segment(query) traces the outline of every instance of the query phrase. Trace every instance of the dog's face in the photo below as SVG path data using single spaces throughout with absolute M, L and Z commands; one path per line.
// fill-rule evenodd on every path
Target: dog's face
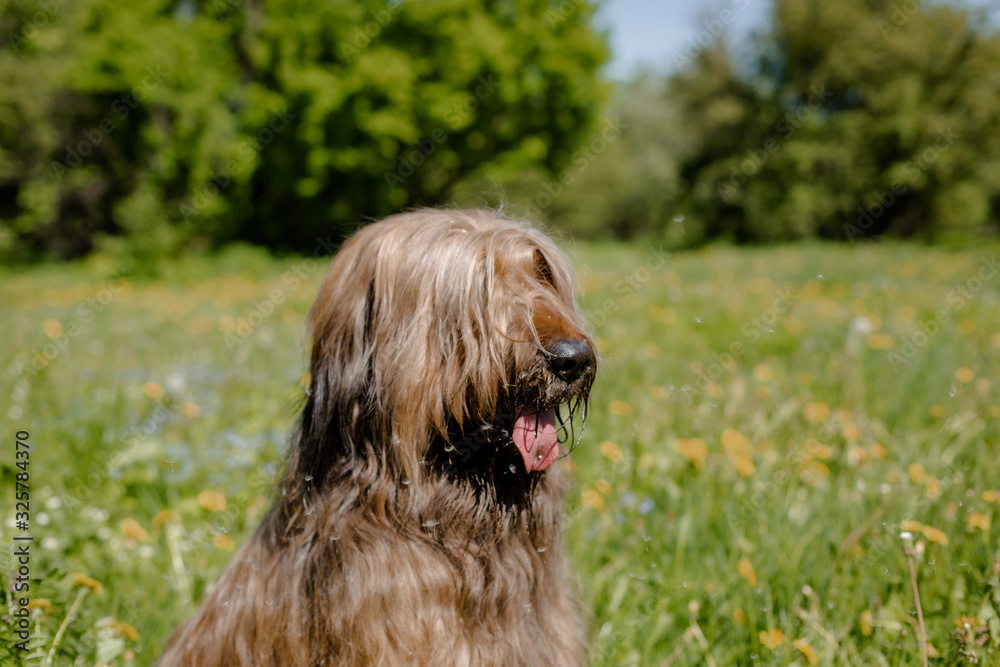
M 498 220 L 486 211 L 420 211 L 392 217 L 363 229 L 348 242 L 333 263 L 311 314 L 314 336 L 311 395 L 303 417 L 303 431 L 336 432 L 337 438 L 315 438 L 317 451 L 302 454 L 315 465 L 328 457 L 317 448 L 324 445 L 409 479 L 433 473 L 497 480 L 497 473 L 529 478 L 547 469 L 579 436 L 596 370 L 595 348 L 576 303 L 572 275 L 564 257 L 548 237 L 523 223 Z

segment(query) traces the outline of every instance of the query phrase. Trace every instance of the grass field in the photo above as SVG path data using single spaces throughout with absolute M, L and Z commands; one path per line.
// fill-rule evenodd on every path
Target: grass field
M 952 251 L 904 245 L 825 246 L 812 244 L 760 249 L 718 248 L 666 257 L 640 245 L 571 247 L 603 359 L 583 442 L 572 456 L 576 482 L 569 500 L 566 539 L 593 617 L 590 633 L 593 665 L 920 665 L 919 622 L 901 530 L 908 530 L 932 664 L 1000 664 L 1000 281 L 996 260 L 1000 247 Z M 240 248 L 167 266 L 157 281 L 118 276 L 113 262 L 98 257 L 85 264 L 4 272 L 0 333 L 2 543 L 13 554 L 16 536 L 30 535 L 30 594 L 37 600 L 30 612 L 31 657 L 48 655 L 61 629 L 54 664 L 149 664 L 173 630 L 192 610 L 266 509 L 272 479 L 300 397 L 305 358 L 301 326 L 327 262 L 298 257 L 276 259 Z M 13 648 L 15 601 L 5 588 L 0 663 L 35 663 Z M 23 467 L 30 474 L 30 530 L 17 530 L 13 495 Z M 28 431 L 29 465 L 16 468 L 15 437 Z M 15 580 L 19 562 L 4 557 L 4 581 Z

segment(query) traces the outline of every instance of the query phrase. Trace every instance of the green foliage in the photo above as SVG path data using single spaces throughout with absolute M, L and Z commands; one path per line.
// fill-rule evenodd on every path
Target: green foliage
M 130 252 L 138 268 L 159 253 L 238 239 L 313 252 L 319 238 L 336 240 L 347 228 L 400 207 L 435 203 L 457 181 L 485 162 L 556 168 L 565 163 L 595 114 L 600 97 L 594 74 L 607 55 L 602 40 L 589 26 L 593 9 L 588 2 L 551 3 L 546 0 L 454 0 L 431 2 L 228 0 L 130 3 L 119 0 L 9 2 L 0 11 L 0 85 L 0 249 L 9 256 L 22 253 L 75 257 L 98 247 Z
M 673 203 L 677 196 L 676 154 L 686 145 L 685 136 L 678 129 L 680 121 L 676 108 L 664 99 L 664 81 L 648 74 L 622 86 L 616 93 L 614 101 L 573 152 L 567 164 L 554 172 L 539 168 L 524 170 L 487 165 L 473 177 L 456 186 L 452 196 L 461 204 L 505 206 L 530 219 L 549 222 L 579 238 L 629 238 L 655 236 L 662 233 L 665 220 L 674 215 Z
M 595 325 L 603 366 L 592 399 L 585 437 L 571 457 L 576 472 L 567 507 L 566 543 L 595 622 L 588 626 L 592 665 L 810 665 L 800 646 L 813 648 L 819 665 L 920 665 L 913 596 L 899 534 L 904 521 L 919 522 L 926 553 L 917 571 L 927 631 L 943 665 L 995 665 L 1000 651 L 1000 483 L 1000 398 L 1000 274 L 994 265 L 999 246 L 952 252 L 912 245 L 799 245 L 746 250 L 714 247 L 663 258 L 653 246 L 578 243 L 572 250 L 584 290 L 583 307 Z M 16 469 L 10 437 L 20 428 L 31 432 L 32 597 L 50 600 L 51 608 L 31 610 L 32 647 L 46 654 L 80 590 L 71 577 L 79 572 L 101 581 L 103 593 L 86 596 L 66 628 L 54 665 L 109 663 L 152 665 L 175 626 L 189 616 L 259 521 L 268 504 L 287 433 L 294 423 L 307 361 L 300 330 L 326 266 L 310 257 L 273 258 L 257 247 L 232 247 L 213 257 L 190 257 L 164 263 L 162 280 L 121 277 L 102 255 L 66 265 L 0 270 L 6 290 L 0 325 L 5 447 L 0 457 L 1 542 L 11 545 Z M 0 664 L 39 664 L 13 649 L 12 627 L 0 619 Z M 785 643 L 766 649 L 760 632 L 781 631 Z M 111 632 L 113 620 L 136 627 L 138 639 Z M 198 499 L 203 490 L 223 494 L 228 507 Z M 164 530 L 162 511 L 175 512 L 176 535 Z M 704 442 L 705 458 L 696 466 L 692 440 Z M 13 560 L 2 558 L 0 576 L 8 582 Z
M 935 239 L 996 233 L 1000 219 L 1000 108 L 996 94 L 1000 65 L 1000 33 L 980 12 L 955 6 L 886 0 L 816 3 L 805 0 L 776 0 L 770 30 L 760 38 L 752 65 L 738 72 L 723 46 L 703 52 L 673 79 L 670 94 L 682 107 L 696 144 L 681 163 L 682 207 L 689 211 L 691 242 L 714 237 L 760 242 L 816 236 L 853 241 L 886 233 Z

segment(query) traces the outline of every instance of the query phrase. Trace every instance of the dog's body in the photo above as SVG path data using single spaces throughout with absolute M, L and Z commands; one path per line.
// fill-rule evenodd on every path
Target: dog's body
M 176 632 L 161 659 L 161 665 L 574 666 L 585 662 L 584 625 L 562 549 L 560 525 L 564 484 L 556 459 L 561 441 L 569 444 L 573 411 L 585 403 L 597 368 L 592 345 L 576 305 L 571 275 L 563 257 L 546 236 L 524 224 L 499 220 L 487 211 L 417 211 L 366 227 L 347 243 L 332 265 L 310 317 L 314 334 L 311 387 L 276 504 L 249 543 L 238 553 L 197 615 Z M 568 421 L 558 408 L 569 404 Z

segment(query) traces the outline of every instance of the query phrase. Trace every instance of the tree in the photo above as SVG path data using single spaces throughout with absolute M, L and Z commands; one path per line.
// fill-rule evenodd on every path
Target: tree
M 13 2 L 0 9 L 0 28 L 7 44 L 0 54 L 0 82 L 8 83 L 0 110 L 0 249 L 73 257 L 97 247 L 126 247 L 139 256 L 238 239 L 306 251 L 328 249 L 352 226 L 404 206 L 437 203 L 452 184 L 488 161 L 555 168 L 567 160 L 601 104 L 595 72 L 607 55 L 603 41 L 589 26 L 594 8 L 583 0 L 554 5 L 546 0 L 450 0 L 431 2 L 227 0 L 133 3 L 117 0 Z M 32 24 L 43 11 L 45 25 Z
M 1000 38 L 993 24 L 979 11 L 948 5 L 930 5 L 912 0 L 848 0 L 836 3 L 816 3 L 805 0 L 775 0 L 771 29 L 757 41 L 753 63 L 741 74 L 722 45 L 699 54 L 697 62 L 672 78 L 670 93 L 682 106 L 696 146 L 682 158 L 680 172 L 691 242 L 719 236 L 738 241 L 770 241 L 813 236 L 854 241 L 888 233 L 932 239 L 955 235 L 996 233 L 1000 210 Z

